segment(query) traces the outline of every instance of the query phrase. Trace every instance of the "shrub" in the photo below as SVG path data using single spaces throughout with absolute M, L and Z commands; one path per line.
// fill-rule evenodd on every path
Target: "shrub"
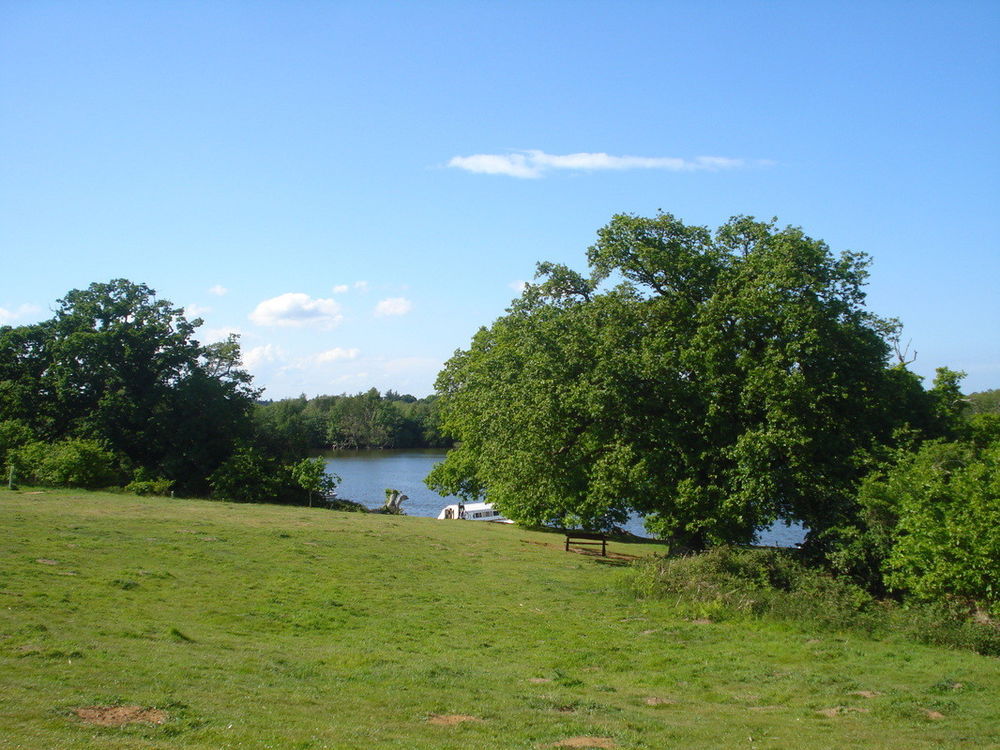
M 278 476 L 279 468 L 276 462 L 263 456 L 252 447 L 240 447 L 208 478 L 214 497 L 239 502 L 274 502 L 281 491 L 282 484 Z
M 1000 625 L 954 600 L 928 603 L 916 602 L 903 607 L 891 601 L 879 601 L 849 580 L 803 564 L 794 550 L 754 549 L 719 547 L 697 554 L 668 558 L 649 558 L 635 562 L 626 578 L 626 586 L 636 597 L 672 600 L 681 615 L 719 619 L 752 617 L 775 619 L 799 624 L 803 627 L 831 630 L 859 630 L 869 634 L 894 632 L 910 640 L 969 649 L 985 654 L 1000 655 Z
M 52 444 L 37 442 L 29 443 L 11 452 L 11 462 L 17 476 L 26 481 L 47 486 L 58 486 L 96 488 L 117 485 L 121 479 L 120 458 L 94 440 L 68 439 Z
M 722 546 L 687 556 L 639 561 L 633 568 L 629 583 L 631 590 L 639 596 L 658 598 L 676 597 L 680 604 L 710 605 L 716 617 L 742 615 L 799 619 L 827 628 L 869 626 L 867 612 L 874 604 L 874 599 L 860 588 L 846 580 L 806 566 L 797 559 L 795 550 L 751 549 Z
M 153 480 L 134 480 L 125 486 L 125 491 L 140 496 L 152 495 L 159 496 L 165 496 L 169 494 L 174 482 L 168 479 L 161 478 Z
M 887 479 L 895 496 L 898 518 L 895 543 L 887 561 L 887 582 L 894 588 L 922 601 L 941 601 L 952 598 L 976 603 L 996 616 L 1000 616 L 1000 442 L 978 451 L 965 443 L 928 444 L 911 459 L 900 465 Z

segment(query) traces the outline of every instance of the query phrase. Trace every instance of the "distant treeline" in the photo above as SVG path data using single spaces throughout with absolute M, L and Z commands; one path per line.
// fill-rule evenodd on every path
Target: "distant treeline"
M 325 449 L 394 448 L 449 448 L 452 442 L 438 431 L 439 420 L 435 395 L 422 399 L 390 390 L 383 394 L 373 388 L 353 395 L 323 395 L 308 400 L 304 395 L 297 398 L 258 402 L 254 416 L 259 441 L 269 446 L 272 452 L 297 456 L 312 451 Z
M 1000 413 L 1000 389 L 992 389 L 984 391 L 970 394 L 966 399 L 968 405 L 967 410 L 969 414 L 987 414 L 991 413 L 996 414 Z

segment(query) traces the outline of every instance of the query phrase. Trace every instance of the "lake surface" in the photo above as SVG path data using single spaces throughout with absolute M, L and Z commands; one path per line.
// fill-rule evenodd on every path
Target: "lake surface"
M 398 489 L 409 498 L 401 505 L 407 515 L 422 517 L 436 517 L 444 506 L 458 501 L 454 496 L 443 497 L 427 488 L 423 481 L 434 465 L 444 459 L 445 451 L 436 449 L 419 450 L 378 450 L 332 451 L 323 455 L 327 463 L 327 471 L 340 476 L 342 480 L 337 490 L 339 497 L 359 502 L 370 508 L 378 508 L 384 504 L 386 488 Z M 791 546 L 802 541 L 804 534 L 802 527 L 796 524 L 788 527 L 779 522 L 761 534 L 760 543 L 775 546 Z M 627 531 L 640 536 L 647 536 L 640 517 L 634 516 L 626 526 Z

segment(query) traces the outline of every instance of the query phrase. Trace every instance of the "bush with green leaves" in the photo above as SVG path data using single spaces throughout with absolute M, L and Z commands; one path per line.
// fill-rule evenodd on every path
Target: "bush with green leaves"
M 690 615 L 724 619 L 736 616 L 770 617 L 806 621 L 824 628 L 870 627 L 870 616 L 876 601 L 861 588 L 844 579 L 807 566 L 800 561 L 795 550 L 761 549 L 720 546 L 697 554 L 641 560 L 633 565 L 628 581 L 629 588 L 636 596 L 663 599 L 672 598 Z
M 213 496 L 222 499 L 238 502 L 275 502 L 282 489 L 282 483 L 279 477 L 280 468 L 276 462 L 251 446 L 241 446 L 208 477 Z
M 867 483 L 862 502 L 891 503 L 897 519 L 893 543 L 885 564 L 886 582 L 891 588 L 923 602 L 956 598 L 1000 616 L 1000 441 L 979 449 L 970 443 L 929 443 L 878 480 Z
M 955 600 L 917 601 L 901 605 L 889 600 L 879 600 L 844 576 L 837 576 L 803 563 L 796 550 L 717 547 L 704 552 L 680 556 L 647 558 L 634 562 L 625 580 L 628 590 L 638 598 L 651 598 L 672 601 L 679 614 L 686 617 L 708 617 L 715 620 L 762 618 L 796 623 L 802 628 L 841 631 L 855 631 L 879 635 L 894 633 L 905 639 L 973 650 L 983 654 L 1000 655 L 1000 624 L 981 618 L 970 617 L 968 609 Z
M 17 479 L 25 482 L 46 486 L 57 486 L 95 488 L 118 485 L 122 478 L 121 457 L 92 440 L 80 439 L 69 439 L 53 443 L 33 442 L 11 451 L 9 459 Z

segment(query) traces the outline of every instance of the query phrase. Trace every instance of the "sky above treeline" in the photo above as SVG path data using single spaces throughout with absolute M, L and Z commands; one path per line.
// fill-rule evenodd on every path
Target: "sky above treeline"
M 669 212 L 688 223 L 716 227 L 735 214 L 774 217 L 842 250 L 864 251 L 874 257 L 867 299 L 872 312 L 902 319 L 914 371 L 930 379 L 939 365 L 966 371 L 966 392 L 1000 387 L 1000 235 L 995 227 L 1000 191 L 1000 8 L 997 2 L 347 2 L 56 2 L 0 1 L 0 323 L 18 325 L 46 319 L 66 291 L 119 277 L 145 283 L 203 322 L 202 341 L 240 333 L 246 365 L 269 398 L 382 389 L 427 396 L 444 361 L 502 313 L 543 259 L 584 269 L 586 249 L 613 214 Z

